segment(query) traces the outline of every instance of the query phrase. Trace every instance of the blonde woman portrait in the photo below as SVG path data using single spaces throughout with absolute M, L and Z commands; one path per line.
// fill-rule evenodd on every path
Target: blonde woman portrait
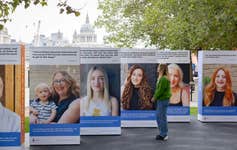
M 119 108 L 118 104 L 118 100 L 114 97 L 110 95 L 109 90 L 109 81 L 108 76 L 105 70 L 100 66 L 93 66 L 89 71 L 87 77 L 87 81 L 86 88 L 87 86 L 86 96 L 82 98 L 81 99 L 81 116 L 118 116 L 119 112 L 118 108 Z
M 227 68 L 223 67 L 220 67 L 216 68 L 211 77 L 211 80 L 209 84 L 207 84 L 204 90 L 204 106 L 236 106 L 237 100 L 237 94 L 235 93 L 234 92 L 232 86 L 232 81 L 230 72 Z
M 190 96 L 190 90 L 189 86 L 184 83 L 183 80 L 183 72 L 179 65 L 175 64 L 169 64 L 168 66 L 168 70 L 169 74 L 170 84 L 172 96 L 170 97 L 169 106 L 189 106 Z

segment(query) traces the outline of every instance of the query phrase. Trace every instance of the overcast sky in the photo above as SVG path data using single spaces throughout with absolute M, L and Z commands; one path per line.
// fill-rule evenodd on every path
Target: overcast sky
M 37 25 L 39 20 L 41 21 L 39 33 L 48 36 L 52 33 L 58 32 L 59 29 L 63 33 L 64 37 L 71 42 L 72 40 L 72 36 L 75 29 L 79 33 L 81 25 L 85 23 L 86 18 L 86 14 L 88 13 L 91 25 L 96 20 L 100 12 L 97 10 L 98 0 L 68 0 L 68 3 L 75 8 L 80 9 L 81 15 L 78 17 L 76 17 L 72 14 L 68 15 L 64 14 L 59 14 L 59 9 L 57 6 L 57 0 L 48 0 L 48 6 L 44 7 L 38 6 L 32 6 L 26 10 L 21 6 L 17 8 L 17 9 L 11 17 L 12 21 L 7 23 L 6 26 L 10 35 L 12 39 L 20 40 L 24 42 L 30 43 L 33 39 L 33 37 L 37 30 Z M 96 30 L 97 36 L 97 42 L 102 43 L 104 32 L 101 28 Z

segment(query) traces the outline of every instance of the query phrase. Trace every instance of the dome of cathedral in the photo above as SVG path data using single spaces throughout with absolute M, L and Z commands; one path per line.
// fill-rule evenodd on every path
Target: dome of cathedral
M 94 32 L 94 28 L 89 24 L 86 24 L 82 25 L 82 26 L 80 30 L 81 33 L 87 33 L 92 32 L 93 33 Z
M 86 23 L 81 26 L 80 31 L 82 33 L 94 33 L 94 28 L 90 25 L 89 21 L 89 17 L 87 13 L 86 19 Z

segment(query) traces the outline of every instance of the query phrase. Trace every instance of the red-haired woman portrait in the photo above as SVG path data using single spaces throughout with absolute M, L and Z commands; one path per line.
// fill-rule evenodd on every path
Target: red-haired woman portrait
M 220 67 L 216 69 L 211 77 L 211 80 L 209 84 L 205 87 L 204 94 L 204 106 L 235 106 L 236 104 L 237 98 L 237 94 L 233 92 L 232 86 L 232 82 L 231 75 L 228 69 L 227 69 L 223 67 Z
M 146 77 L 144 69 L 141 66 L 137 65 L 132 65 L 129 69 L 127 77 L 125 83 L 124 87 L 122 89 L 122 94 L 121 98 L 122 108 L 124 110 L 151 110 L 153 107 L 153 105 L 151 101 L 152 95 L 152 90 L 150 86 L 147 81 L 147 77 Z

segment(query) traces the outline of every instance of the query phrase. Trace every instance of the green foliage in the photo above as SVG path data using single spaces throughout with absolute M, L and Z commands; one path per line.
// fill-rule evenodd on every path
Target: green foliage
M 15 9 L 20 5 L 23 5 L 26 10 L 29 6 L 34 5 L 47 6 L 47 0 L 0 0 L 0 30 L 3 29 L 4 25 L 7 21 L 10 21 L 9 15 L 13 13 L 14 13 Z M 65 13 L 68 14 L 74 14 L 75 16 L 79 16 L 80 14 L 79 10 L 73 8 L 67 4 L 67 0 L 57 0 L 59 1 L 57 5 L 60 9 L 59 13 L 67 12 Z
M 25 133 L 28 133 L 29 132 L 29 128 L 30 124 L 29 121 L 29 117 L 25 117 Z
M 0 30 L 2 30 L 4 26 L 1 24 L 0 25 Z
M 115 44 L 119 47 L 131 47 L 140 41 L 144 41 L 148 45 L 152 45 L 162 49 L 166 48 L 173 49 L 188 49 L 192 50 L 200 48 L 204 49 L 232 49 L 237 47 L 237 0 L 226 0 L 228 1 L 220 0 L 104 0 L 99 2 L 98 9 L 102 11 L 102 15 L 99 16 L 96 25 L 99 27 L 105 27 L 110 36 L 106 37 L 108 41 Z
M 60 1 L 57 5 L 59 8 L 60 6 L 60 14 L 63 14 L 61 13 L 66 12 L 66 14 L 74 14 L 75 16 L 79 16 L 80 14 L 79 10 L 74 9 L 66 3 L 68 2 L 66 1 Z
M 198 108 L 196 107 L 190 107 L 190 115 L 197 116 L 198 112 Z
M 210 84 L 211 78 L 207 76 L 203 78 L 203 84 L 204 88 L 209 82 Z

